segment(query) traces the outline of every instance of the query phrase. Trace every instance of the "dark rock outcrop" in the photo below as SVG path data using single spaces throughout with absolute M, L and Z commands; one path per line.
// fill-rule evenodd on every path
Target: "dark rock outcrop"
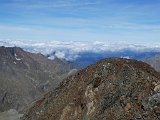
M 145 120 L 156 120 L 160 119 L 160 75 L 149 65 L 145 63 L 134 60 L 114 58 L 110 58 L 99 61 L 95 64 L 91 65 L 85 69 L 80 71 L 75 75 L 69 77 L 62 82 L 57 89 L 52 92 L 47 93 L 43 98 L 34 103 L 34 104 L 21 119 L 26 120 L 134 120 L 138 119 Z
M 70 71 L 71 67 L 69 64 L 63 62 L 59 59 L 57 58 L 54 60 L 50 60 L 41 54 L 35 54 L 23 51 L 21 48 L 15 47 L 0 47 L 0 112 L 5 111 L 11 109 L 15 109 L 19 111 L 21 111 L 32 102 L 39 97 L 50 90 L 58 86 L 58 85 L 61 81 L 67 74 Z

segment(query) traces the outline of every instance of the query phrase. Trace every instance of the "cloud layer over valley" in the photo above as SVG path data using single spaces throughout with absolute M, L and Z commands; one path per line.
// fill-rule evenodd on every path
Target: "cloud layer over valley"
M 94 53 L 99 54 L 120 52 L 128 51 L 132 51 L 140 53 L 147 52 L 160 52 L 160 44 L 136 44 L 126 44 L 125 42 L 115 43 L 108 43 L 96 41 L 91 43 L 92 42 L 84 42 L 72 41 L 68 42 L 58 41 L 35 41 L 29 40 L 31 41 L 13 40 L 1 40 L 0 42 L 0 46 L 10 47 L 14 47 L 14 46 L 23 48 L 25 50 L 34 53 L 41 53 L 46 56 L 48 56 L 49 59 L 54 59 L 55 57 L 55 56 L 62 59 L 67 59 L 65 60 L 71 61 L 75 60 L 80 57 L 84 53 Z M 124 57 L 130 57 L 128 56 L 121 56 Z

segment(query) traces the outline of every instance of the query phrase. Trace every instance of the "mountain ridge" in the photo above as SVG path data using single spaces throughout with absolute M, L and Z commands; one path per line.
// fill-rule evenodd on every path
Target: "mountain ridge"
M 18 47 L 0 47 L 0 100 L 0 112 L 5 111 L 11 109 L 15 109 L 18 111 L 23 111 L 23 109 L 36 99 L 51 89 L 54 89 L 60 82 L 68 73 L 72 68 L 67 62 L 64 62 L 57 58 L 54 59 L 56 60 L 50 60 L 43 55 L 38 53 L 38 54 L 31 53 L 27 52 L 22 49 Z
M 50 92 L 32 106 L 24 116 L 22 120 L 76 120 L 74 119 L 86 120 L 90 119 L 92 120 L 107 119 L 111 120 L 120 119 L 124 120 L 129 119 L 138 119 L 157 120 L 159 117 L 160 119 L 159 112 L 160 105 L 159 107 L 160 99 L 159 101 L 160 93 L 160 84 L 159 77 L 160 79 L 160 74 L 154 70 L 151 66 L 143 62 L 134 60 L 118 58 L 108 58 L 91 65 L 85 69 L 81 70 L 75 75 L 69 77 L 64 80 L 63 81 L 55 91 Z

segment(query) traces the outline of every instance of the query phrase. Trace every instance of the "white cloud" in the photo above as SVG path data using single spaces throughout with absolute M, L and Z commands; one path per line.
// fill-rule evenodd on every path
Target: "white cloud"
M 101 2 L 93 1 L 82 1 L 78 2 L 80 1 L 68 0 L 50 0 L 46 1 L 40 0 L 36 1 L 38 0 L 12 0 L 12 2 L 7 4 L 12 5 L 14 5 L 15 6 L 28 8 L 29 7 L 30 9 L 45 8 L 49 9 L 50 8 L 60 8 L 64 7 L 62 8 L 67 7 L 67 8 L 70 7 L 83 7 L 92 5 L 96 5 L 100 3 Z
M 160 51 L 160 44 L 155 44 L 157 43 L 150 45 L 152 44 L 128 44 L 124 42 L 114 43 L 114 44 L 97 41 L 92 43 L 88 42 L 78 42 L 72 41 L 68 42 L 56 41 L 38 41 L 40 42 L 29 40 L 31 41 L 13 40 L 0 40 L 0 46 L 4 46 L 11 47 L 15 46 L 20 47 L 30 52 L 37 53 L 41 53 L 45 55 L 50 55 L 49 58 L 50 59 L 54 59 L 55 57 L 55 56 L 62 59 L 70 60 L 74 60 L 80 56 L 79 53 L 86 52 L 102 53 L 105 52 L 110 51 L 115 52 L 113 51 L 118 51 L 127 50 L 125 49 L 141 52 L 154 50 L 156 51 Z
M 17 26 L 5 25 L 0 24 L 0 30 L 6 31 L 4 30 L 13 31 L 11 30 L 20 31 L 29 31 L 30 29 L 31 28 Z
M 56 57 L 63 59 L 65 59 L 65 53 L 62 51 L 57 51 L 55 54 Z

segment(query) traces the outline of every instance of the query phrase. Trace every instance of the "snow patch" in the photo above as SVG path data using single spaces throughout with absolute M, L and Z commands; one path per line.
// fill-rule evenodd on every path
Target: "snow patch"
M 15 52 L 15 56 L 14 54 L 16 60 L 19 61 L 23 59 L 21 58 L 17 58 L 17 54 Z
M 55 59 L 55 56 L 53 55 L 49 57 L 48 58 L 48 59 L 53 60 Z

